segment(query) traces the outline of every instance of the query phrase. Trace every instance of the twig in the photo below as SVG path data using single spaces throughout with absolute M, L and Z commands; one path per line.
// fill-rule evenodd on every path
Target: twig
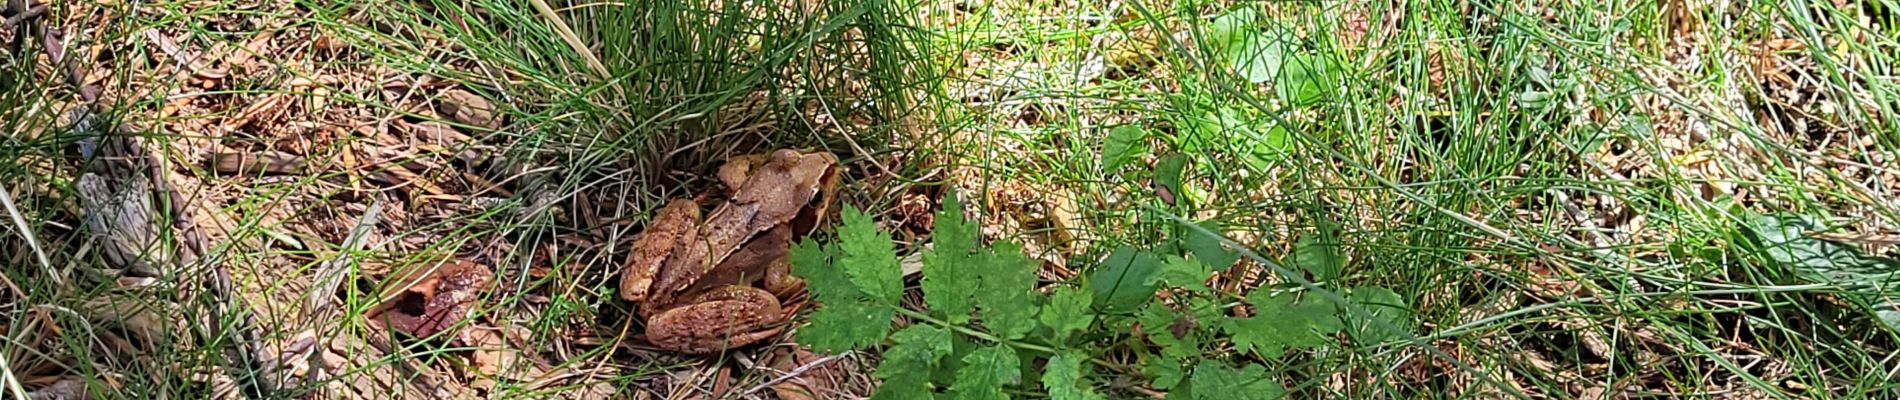
M 804 365 L 802 365 L 778 377 L 755 386 L 739 394 L 738 397 L 743 398 L 763 389 L 803 375 L 816 368 L 823 365 L 850 355 L 851 351 L 841 354 L 828 356 Z
M 4 21 L 0 21 L 0 27 L 11 27 L 17 25 L 24 20 L 42 15 L 48 11 L 48 7 L 44 5 L 38 5 L 27 9 L 19 14 L 7 17 Z

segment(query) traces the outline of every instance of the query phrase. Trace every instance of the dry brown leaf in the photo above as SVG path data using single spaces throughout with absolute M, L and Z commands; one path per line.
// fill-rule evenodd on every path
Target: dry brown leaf
M 439 264 L 417 264 L 403 274 L 403 278 L 389 280 L 397 283 L 394 288 L 401 290 L 366 314 L 370 320 L 382 323 L 386 327 L 418 337 L 429 337 L 448 330 L 467 317 L 467 312 L 478 304 L 482 293 L 493 279 L 493 273 L 485 266 L 464 259 L 451 259 Z

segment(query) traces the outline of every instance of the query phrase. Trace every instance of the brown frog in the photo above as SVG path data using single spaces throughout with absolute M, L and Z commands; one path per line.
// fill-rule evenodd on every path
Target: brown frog
M 668 203 L 635 241 L 620 284 L 621 298 L 638 303 L 641 315 L 645 316 L 647 340 L 658 348 L 702 355 L 752 343 L 781 333 L 787 314 L 780 301 L 802 290 L 803 282 L 789 274 L 788 249 L 794 238 L 812 232 L 826 216 L 834 199 L 839 177 L 836 158 L 828 153 L 780 150 L 767 155 L 741 156 L 721 168 L 718 176 L 734 193 L 701 221 L 698 204 L 682 198 Z

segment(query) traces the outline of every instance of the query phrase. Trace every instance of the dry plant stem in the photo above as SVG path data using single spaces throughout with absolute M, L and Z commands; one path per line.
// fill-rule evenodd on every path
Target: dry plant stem
M 540 14 L 549 20 L 559 35 L 574 51 L 580 55 L 592 70 L 596 73 L 603 83 L 611 79 L 612 75 L 606 67 L 580 39 L 562 17 L 544 0 L 530 0 L 532 4 Z M 617 93 L 621 91 L 618 85 L 613 86 Z
M 62 290 L 66 287 L 65 279 L 52 266 L 49 259 L 31 231 L 29 225 L 12 200 L 13 196 L 4 186 L 0 186 L 0 205 L 4 207 L 18 232 L 34 253 L 37 260 L 41 265 L 48 278 L 52 280 L 57 287 Z
M 17 376 L 12 373 L 12 368 L 4 353 L 0 353 L 0 383 L 3 383 L 14 398 L 24 399 L 28 398 L 27 394 L 24 389 Z
M 750 388 L 740 393 L 737 397 L 744 398 L 758 391 L 797 377 L 801 376 L 816 368 L 845 357 L 851 355 L 851 351 L 839 354 L 828 356 L 804 365 L 795 368 L 778 377 Z

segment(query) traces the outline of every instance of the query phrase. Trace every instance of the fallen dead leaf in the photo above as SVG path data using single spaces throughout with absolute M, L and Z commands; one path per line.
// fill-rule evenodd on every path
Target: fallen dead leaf
M 428 337 L 448 331 L 465 318 L 468 311 L 476 306 L 482 292 L 493 279 L 493 274 L 486 266 L 458 258 L 438 264 L 418 264 L 403 274 L 403 278 L 393 279 L 400 291 L 366 314 L 370 320 L 382 323 L 386 327 L 418 337 Z

